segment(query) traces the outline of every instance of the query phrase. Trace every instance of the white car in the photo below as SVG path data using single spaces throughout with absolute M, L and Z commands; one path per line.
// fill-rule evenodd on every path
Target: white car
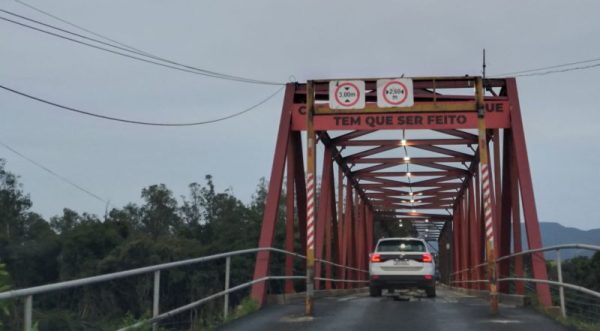
M 369 291 L 371 296 L 381 296 L 382 289 L 386 289 L 390 292 L 396 289 L 417 288 L 425 290 L 428 297 L 436 297 L 435 280 L 435 264 L 433 256 L 429 251 L 424 240 L 419 238 L 408 238 L 388 238 L 380 239 L 377 244 L 374 252 L 370 254 L 370 259 L 369 268 L 370 278 Z

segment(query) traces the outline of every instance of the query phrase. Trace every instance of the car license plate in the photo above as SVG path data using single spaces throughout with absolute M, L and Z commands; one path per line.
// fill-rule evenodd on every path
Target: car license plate
M 394 265 L 408 265 L 408 261 L 404 260 L 394 260 Z

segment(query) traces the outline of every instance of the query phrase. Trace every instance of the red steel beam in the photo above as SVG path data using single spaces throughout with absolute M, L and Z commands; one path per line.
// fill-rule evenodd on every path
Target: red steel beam
M 330 206 L 330 202 L 332 190 L 331 184 L 332 166 L 332 154 L 330 149 L 326 148 L 323 155 L 323 166 L 318 208 L 316 218 L 315 256 L 316 260 L 321 260 L 323 256 L 323 249 L 326 227 L 329 220 L 327 218 L 327 213 Z M 315 263 L 315 277 L 320 278 L 322 266 L 321 263 Z M 315 289 L 320 289 L 320 281 L 315 280 Z
M 351 176 L 355 178 L 359 175 L 369 173 L 374 171 L 381 170 L 389 168 L 396 166 L 396 164 L 381 164 L 377 165 L 371 166 L 356 170 L 351 173 Z
M 420 164 L 423 166 L 431 168 L 443 170 L 448 171 L 464 171 L 465 169 L 458 168 L 446 165 L 439 164 L 435 163 L 431 163 L 427 164 Z
M 537 249 L 543 247 L 534 195 L 533 186 L 527 151 L 523 126 L 520 110 L 516 81 L 513 77 L 507 80 L 507 93 L 510 99 L 511 107 L 511 126 L 518 176 L 521 190 L 523 210 L 525 218 L 525 226 L 527 234 L 528 245 L 530 249 Z M 547 272 L 543 253 L 534 253 L 532 256 L 532 270 L 534 278 L 538 279 L 547 280 Z M 548 308 L 552 303 L 548 284 L 536 283 L 537 294 L 541 304 Z
M 460 163 L 464 161 L 471 161 L 472 157 L 415 157 L 408 160 L 404 160 L 403 158 L 393 158 L 389 157 L 387 158 L 383 157 L 375 158 L 362 158 L 351 161 L 356 164 L 373 163 L 388 164 L 392 163 L 396 165 L 413 164 L 426 164 L 440 162 L 447 163 L 456 162 Z
M 287 194 L 286 199 L 286 227 L 285 250 L 292 252 L 294 251 L 294 221 L 295 217 L 294 208 L 294 202 L 295 198 L 294 191 L 295 187 L 294 183 L 295 179 L 295 158 L 294 145 L 291 138 L 288 141 L 287 166 L 286 191 Z M 292 276 L 293 274 L 294 257 L 291 255 L 285 255 L 285 276 Z M 284 285 L 284 293 L 294 293 L 295 291 L 293 281 L 292 279 L 286 279 Z
M 291 130 L 291 109 L 293 102 L 295 84 L 289 83 L 286 87 L 283 106 L 273 161 L 271 176 L 266 201 L 258 247 L 263 248 L 272 246 L 279 205 L 289 137 Z M 269 272 L 270 251 L 261 251 L 257 253 L 254 275 L 252 279 L 259 279 L 267 276 Z M 260 282 L 252 285 L 251 296 L 261 306 L 265 303 L 266 295 L 266 286 L 265 282 Z
M 429 187 L 433 187 L 449 189 L 460 188 L 463 183 L 436 183 L 428 184 L 430 183 L 420 184 L 415 184 L 403 183 L 399 183 L 391 184 L 360 184 L 360 187 L 364 190 L 372 190 L 380 188 L 396 188 L 411 187 L 416 188 Z
M 468 245 L 469 267 L 472 268 L 470 275 L 471 279 L 479 279 L 478 277 L 479 275 L 478 268 L 474 268 L 479 262 L 478 255 L 479 255 L 477 242 L 479 238 L 477 228 L 478 228 L 477 209 L 477 201 L 475 198 L 475 181 L 471 181 L 467 190 L 468 194 L 469 204 L 469 215 L 467 219 L 468 229 L 468 237 L 469 235 Z M 477 288 L 480 286 L 476 283 L 470 283 L 470 288 Z
M 465 170 L 446 170 L 442 171 L 418 171 L 410 172 L 410 177 L 419 177 L 442 176 L 453 176 L 454 178 L 458 178 L 466 176 L 469 173 Z M 405 172 L 377 172 L 363 173 L 355 175 L 357 178 L 361 178 L 386 177 L 406 177 L 408 172 L 404 171 Z
M 505 131 L 504 138 L 502 168 L 502 183 L 501 198 L 499 204 L 502 207 L 498 209 L 500 223 L 498 228 L 500 232 L 499 235 L 500 242 L 498 256 L 505 256 L 510 254 L 511 246 L 511 212 L 512 206 L 511 169 L 512 157 L 511 153 L 512 143 L 510 134 Z M 506 277 L 510 276 L 510 260 L 504 260 L 499 262 L 498 272 L 500 277 Z M 499 147 L 500 143 L 499 132 L 496 132 L 494 138 L 494 152 L 496 160 L 499 164 Z M 499 285 L 499 291 L 505 293 L 509 293 L 509 284 L 502 282 Z
M 457 151 L 452 150 L 445 148 L 440 147 L 431 145 L 420 145 L 418 146 L 413 146 L 416 148 L 433 152 L 441 154 L 448 155 L 461 158 L 472 159 L 473 155 L 468 154 Z
M 326 253 L 326 260 L 340 263 L 339 262 L 339 249 L 338 239 L 339 240 L 337 229 L 338 229 L 338 219 L 336 207 L 335 190 L 335 184 L 334 173 L 333 166 L 330 170 L 330 176 L 331 198 L 329 201 L 329 218 L 330 222 L 328 223 L 326 235 L 328 243 Z M 329 264 L 327 264 L 326 269 L 326 278 L 334 278 L 333 273 L 332 266 Z M 331 289 L 332 285 L 331 281 L 326 281 L 326 289 Z
M 295 159 L 296 163 L 295 170 L 296 202 L 298 218 L 298 226 L 300 245 L 302 253 L 306 252 L 306 238 L 307 216 L 307 196 L 304 164 L 302 147 L 301 136 L 299 132 L 293 132 L 292 137 L 293 143 L 295 147 L 294 150 L 296 154 Z
M 469 235 L 468 219 L 469 219 L 472 207 L 473 202 L 468 200 L 466 197 L 464 200 L 465 205 L 463 217 L 461 221 L 461 235 L 462 241 L 460 246 L 461 250 L 461 259 L 463 262 L 462 270 L 466 269 L 470 267 L 469 258 L 469 249 L 468 245 L 470 240 Z M 463 280 L 468 280 L 470 276 L 466 271 L 463 276 Z M 464 287 L 470 287 L 470 284 L 466 283 Z M 470 186 L 467 190 L 467 195 L 470 188 Z
M 343 143 L 349 143 L 352 139 L 360 137 L 371 133 L 377 131 L 375 130 L 356 130 L 351 132 L 331 139 L 332 144 L 337 145 Z
M 344 265 L 349 266 L 353 266 L 354 264 L 353 244 L 354 230 L 354 221 L 355 217 L 354 210 L 354 199 L 353 188 L 350 183 L 347 183 L 346 190 L 346 198 L 345 229 L 345 245 L 344 249 L 346 258 Z M 352 270 L 346 270 L 345 275 L 345 279 L 353 279 L 354 273 Z M 345 288 L 349 288 L 348 284 L 346 284 Z
M 352 162 L 357 159 L 376 154 L 386 151 L 394 149 L 399 148 L 399 146 L 391 146 L 387 145 L 389 146 L 381 146 L 371 149 L 360 152 L 344 157 L 344 161 L 348 162 Z
M 512 209 L 512 218 L 513 240 L 514 253 L 522 252 L 521 222 L 520 219 L 520 209 L 519 186 L 518 180 L 517 167 L 515 158 L 511 154 L 510 175 L 511 205 Z M 524 278 L 523 260 L 523 256 L 519 255 L 514 258 L 514 268 L 515 276 L 519 278 Z M 519 282 L 515 282 L 515 290 L 516 294 L 525 295 L 525 286 L 524 282 L 517 281 Z M 512 148 L 513 144 L 511 142 L 511 153 L 513 152 Z M 505 131 L 505 138 L 507 137 L 507 133 Z
M 473 139 L 414 139 L 406 140 L 405 146 L 411 146 L 415 147 L 420 146 L 443 145 L 463 145 L 474 144 L 478 143 L 476 137 L 473 141 Z M 401 140 L 395 140 L 379 139 L 377 140 L 345 140 L 334 143 L 338 146 L 404 146 Z
M 471 133 L 470 133 L 455 129 L 445 129 L 443 130 L 433 130 L 435 131 L 449 135 L 465 139 L 473 140 L 477 141 L 478 136 Z

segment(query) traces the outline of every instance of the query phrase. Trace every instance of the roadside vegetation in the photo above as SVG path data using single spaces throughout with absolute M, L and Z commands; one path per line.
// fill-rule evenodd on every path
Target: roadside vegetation
M 566 319 L 560 316 L 560 300 L 558 286 L 550 286 L 554 309 L 546 310 L 539 302 L 535 290 L 535 285 L 530 283 L 525 285 L 528 289 L 527 296 L 533 307 L 540 312 L 556 320 L 562 324 L 581 331 L 595 331 L 600 330 L 600 299 L 594 296 L 590 295 L 572 289 L 564 288 L 565 306 L 567 315 Z M 596 252 L 592 257 L 583 256 L 579 256 L 562 261 L 562 270 L 563 282 L 583 287 L 600 293 L 600 252 Z M 558 281 L 556 262 L 550 259 L 547 263 L 548 276 L 550 280 Z M 529 267 L 530 257 L 525 257 L 525 265 Z M 526 270 L 526 274 L 530 274 L 530 270 Z
M 129 204 L 121 208 L 113 208 L 102 217 L 86 213 L 80 214 L 66 207 L 61 214 L 47 220 L 31 210 L 32 202 L 15 175 L 6 170 L 4 161 L 0 159 L 0 291 L 23 288 L 107 273 L 234 250 L 256 247 L 258 240 L 267 184 L 261 179 L 250 203 L 245 205 L 228 190 L 217 192 L 211 176 L 206 176 L 203 183 L 190 183 L 188 195 L 177 198 L 164 184 L 151 185 L 141 190 L 142 204 Z M 150 316 L 152 307 L 152 275 L 143 275 L 69 290 L 34 296 L 34 319 L 38 330 L 111 330 Z M 192 266 L 172 269 L 161 273 L 161 292 L 160 311 L 167 311 L 224 289 L 224 259 Z M 222 323 L 223 300 L 216 300 L 188 313 L 165 320 L 160 327 L 172 330 L 208 330 Z M 22 330 L 23 300 L 0 301 L 0 330 Z M 251 280 L 255 255 L 232 257 L 231 286 Z M 255 309 L 247 298 L 249 290 L 243 290 L 230 295 L 232 317 L 241 316 Z M 272 274 L 281 274 L 282 257 L 274 256 Z M 283 247 L 283 225 L 276 230 L 277 247 Z M 269 287 L 272 292 L 280 291 L 281 285 L 274 282 Z

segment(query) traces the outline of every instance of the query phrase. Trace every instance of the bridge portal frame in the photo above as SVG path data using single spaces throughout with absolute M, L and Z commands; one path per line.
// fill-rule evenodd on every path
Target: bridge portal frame
M 431 129 L 446 133 L 471 145 L 477 145 L 471 134 L 461 130 L 478 128 L 477 101 L 474 96 L 440 94 L 441 90 L 473 88 L 478 77 L 427 77 L 414 79 L 415 93 L 415 105 L 409 109 L 396 109 L 398 122 L 381 121 L 378 125 L 369 125 L 365 119 L 369 116 L 384 116 L 374 105 L 376 79 L 365 79 L 367 106 L 365 110 L 333 113 L 323 101 L 329 99 L 327 81 L 314 81 L 314 128 L 319 141 L 324 147 L 322 177 L 316 210 L 315 233 L 315 288 L 342 288 L 357 285 L 340 282 L 331 282 L 331 278 L 368 280 L 363 274 L 325 265 L 325 278 L 319 260 L 323 259 L 365 270 L 368 266 L 368 254 L 373 248 L 373 224 L 375 213 L 382 213 L 382 206 L 373 199 L 359 178 L 380 176 L 382 170 L 398 164 L 398 160 L 379 159 L 377 165 L 353 171 L 349 163 L 361 163 L 365 157 L 399 147 L 392 142 L 378 141 L 375 148 L 349 156 L 341 155 L 345 146 L 370 146 L 371 142 L 357 139 L 378 130 Z M 528 247 L 532 249 L 541 248 L 542 244 L 516 82 L 514 78 L 484 79 L 485 94 L 483 98 L 485 113 L 484 118 L 486 130 L 485 155 L 490 160 L 491 194 L 493 217 L 494 258 L 522 251 L 520 220 L 522 210 Z M 259 247 L 270 247 L 273 243 L 283 185 L 284 175 L 287 169 L 286 187 L 287 191 L 285 225 L 286 230 L 285 249 L 294 250 L 295 236 L 299 237 L 301 251 L 306 253 L 307 213 L 307 196 L 301 137 L 301 132 L 307 130 L 307 84 L 289 83 L 286 88 L 259 242 Z M 486 261 L 483 197 L 479 153 L 474 153 L 470 159 L 471 163 L 453 201 L 451 216 L 414 212 L 398 214 L 404 217 L 428 217 L 449 222 L 452 233 L 452 270 L 457 273 L 456 280 L 477 280 L 486 272 L 474 267 Z M 257 254 L 254 280 L 269 274 L 270 252 L 262 251 Z M 534 278 L 547 280 L 544 256 L 540 253 L 533 256 L 531 268 Z M 261 305 L 265 303 L 267 285 L 263 282 L 253 285 L 251 295 Z M 545 306 L 551 306 L 549 287 L 545 284 L 537 283 L 538 300 Z M 506 277 L 510 269 L 508 260 L 502 260 L 493 277 Z M 400 116 L 435 116 L 427 123 L 401 121 Z M 451 173 L 458 171 L 435 163 L 441 158 L 431 159 L 415 160 Z M 431 139 L 425 147 L 435 152 L 450 153 L 435 145 L 448 142 Z M 293 257 L 287 256 L 285 263 L 285 276 L 293 274 Z M 439 121 L 446 114 L 463 117 L 462 123 Z M 518 278 L 523 275 L 523 260 L 515 259 L 514 271 Z M 283 288 L 286 293 L 294 292 L 294 284 L 289 279 Z M 338 171 L 337 204 L 333 162 L 337 164 Z M 462 283 L 464 287 L 484 288 L 483 283 Z M 351 131 L 335 137 L 328 133 L 336 130 Z M 522 283 L 517 283 L 516 292 L 522 293 L 524 288 Z M 451 153 L 449 159 L 458 160 L 462 156 Z M 508 292 L 507 285 L 500 284 L 499 291 Z M 398 204 L 386 200 L 384 206 L 392 207 Z M 379 192 L 389 193 L 389 188 L 382 187 Z

